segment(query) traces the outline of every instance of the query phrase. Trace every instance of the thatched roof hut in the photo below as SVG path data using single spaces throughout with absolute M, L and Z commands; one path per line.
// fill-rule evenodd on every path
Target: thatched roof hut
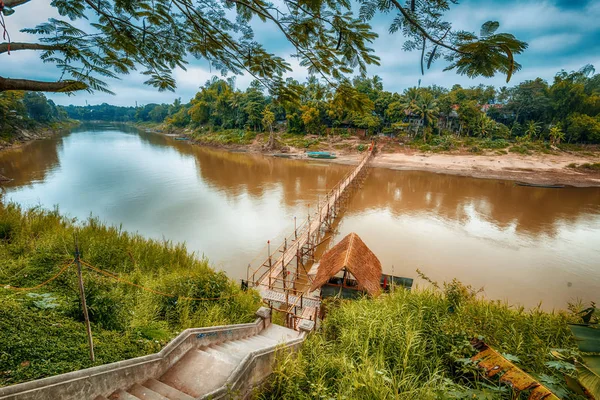
M 380 281 L 382 274 L 382 269 L 380 261 L 361 239 L 356 233 L 351 233 L 325 253 L 321 258 L 317 273 L 312 283 L 311 291 L 317 290 L 339 272 L 344 269 L 348 272 L 351 273 L 358 283 L 358 289 L 363 290 L 373 296 L 379 295 L 381 291 Z

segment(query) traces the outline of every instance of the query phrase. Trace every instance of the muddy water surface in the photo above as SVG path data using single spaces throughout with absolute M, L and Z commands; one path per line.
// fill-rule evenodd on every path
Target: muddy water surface
M 265 243 L 269 238 L 274 242 L 293 229 L 295 216 L 300 220 L 306 217 L 309 207 L 351 169 L 347 166 L 282 159 L 208 149 L 162 136 L 109 125 L 84 126 L 63 137 L 33 142 L 21 148 L 0 153 L 0 174 L 14 179 L 1 185 L 4 198 L 28 206 L 59 207 L 62 212 L 81 220 L 93 215 L 110 224 L 122 224 L 123 228 L 152 238 L 186 242 L 189 249 L 207 256 L 215 266 L 237 279 L 245 277 L 247 263 L 266 254 Z M 582 189 L 545 189 L 516 186 L 510 182 L 475 179 L 428 173 L 372 169 L 362 189 L 353 196 L 333 238 L 334 243 L 350 232 L 357 232 L 379 257 L 386 272 L 415 278 L 417 267 L 432 279 L 440 281 L 456 278 L 477 287 L 484 286 L 487 297 L 533 306 L 541 301 L 545 308 L 565 307 L 568 301 L 578 299 L 600 301 L 600 188 Z

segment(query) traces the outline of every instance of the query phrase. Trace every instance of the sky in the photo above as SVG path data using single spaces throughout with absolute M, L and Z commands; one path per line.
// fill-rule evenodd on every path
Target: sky
M 539 77 L 551 81 L 556 73 L 562 69 L 569 71 L 576 70 L 587 64 L 594 64 L 600 73 L 600 0 L 463 0 L 448 11 L 445 18 L 453 23 L 453 28 L 477 32 L 482 24 L 490 19 L 501 22 L 499 32 L 508 32 L 529 43 L 529 48 L 515 59 L 522 64 L 522 69 L 513 76 L 509 86 L 522 81 Z M 400 92 L 421 82 L 421 86 L 436 85 L 450 87 L 457 83 L 466 87 L 483 83 L 499 87 L 507 85 L 504 76 L 471 79 L 443 69 L 447 64 L 441 59 L 422 75 L 420 69 L 420 52 L 403 52 L 402 47 L 404 39 L 401 33 L 389 34 L 388 29 L 392 15 L 379 15 L 371 23 L 379 36 L 371 46 L 381 59 L 381 66 L 369 66 L 368 75 L 379 75 L 382 79 L 385 90 Z M 65 105 L 72 104 L 78 105 L 106 103 L 125 106 L 140 105 L 151 103 L 172 103 L 177 97 L 187 103 L 205 82 L 218 72 L 211 68 L 206 60 L 191 59 L 186 71 L 178 69 L 173 72 L 178 85 L 175 92 L 161 92 L 143 84 L 145 77 L 135 71 L 119 80 L 107 80 L 111 89 L 116 95 L 83 92 L 68 96 L 64 94 L 48 94 L 56 103 Z M 59 79 L 59 71 L 54 65 L 42 63 L 37 52 L 31 51 L 16 51 L 10 54 L 0 54 L 0 76 L 53 81 Z M 15 14 L 4 19 L 13 41 L 31 41 L 33 37 L 18 31 L 25 27 L 32 27 L 51 17 L 59 17 L 49 0 L 35 0 L 16 8 Z M 267 49 L 284 58 L 291 64 L 293 71 L 287 75 L 302 81 L 308 76 L 307 71 L 298 65 L 297 59 L 290 57 L 294 49 L 272 25 L 258 22 L 255 26 L 255 36 Z M 237 77 L 237 87 L 244 90 L 253 79 L 246 75 Z M 86 21 L 80 21 L 75 25 L 84 29 Z

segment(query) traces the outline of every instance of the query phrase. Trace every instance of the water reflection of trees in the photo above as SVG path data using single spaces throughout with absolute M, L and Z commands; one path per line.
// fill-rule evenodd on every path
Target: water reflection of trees
M 174 144 L 181 153 L 193 155 L 196 160 L 199 173 L 204 181 L 229 195 L 236 196 L 246 193 L 254 197 L 260 197 L 276 185 L 283 191 L 283 200 L 287 205 L 314 200 L 317 193 L 324 193 L 326 189 L 334 187 L 337 183 L 352 167 L 332 164 L 315 164 L 297 160 L 281 159 L 255 154 L 228 152 L 195 146 Z
M 546 189 L 516 186 L 513 182 L 469 178 L 447 175 L 408 171 L 395 171 L 383 169 L 372 169 L 365 185 L 353 198 L 350 211 L 359 211 L 370 208 L 388 208 L 394 215 L 431 213 L 463 223 L 469 219 L 467 208 L 472 207 L 482 218 L 502 228 L 515 224 L 517 231 L 533 234 L 555 234 L 557 221 L 572 223 L 589 214 L 600 215 L 600 188 L 580 188 Z
M 33 181 L 44 180 L 47 174 L 59 166 L 59 153 L 63 147 L 63 137 L 58 137 L 51 140 L 42 140 L 32 142 L 20 147 L 6 150 L 5 149 L 0 157 L 0 174 L 5 176 L 12 180 L 0 184 L 3 188 L 11 188 L 30 184 Z

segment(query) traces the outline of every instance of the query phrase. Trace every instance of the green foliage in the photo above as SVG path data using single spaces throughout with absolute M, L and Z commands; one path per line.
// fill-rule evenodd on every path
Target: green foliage
M 11 140 L 15 137 L 17 129 L 32 129 L 49 126 L 50 123 L 65 120 L 66 116 L 63 110 L 55 105 L 53 101 L 46 98 L 43 94 L 31 92 L 9 91 L 5 92 L 0 92 L 0 139 Z
M 574 317 L 562 312 L 544 312 L 537 308 L 528 310 L 478 298 L 472 289 L 453 281 L 439 290 L 400 291 L 371 300 L 343 301 L 337 306 L 333 304 L 327 306 L 328 313 L 320 330 L 309 337 L 299 354 L 280 357 L 270 386 L 259 397 L 263 399 L 285 398 L 290 399 L 338 398 L 355 399 L 434 399 L 445 398 L 512 399 L 513 392 L 495 380 L 486 380 L 469 358 L 476 353 L 469 343 L 470 339 L 479 337 L 508 357 L 527 373 L 546 377 L 554 382 L 553 390 L 561 390 L 575 398 L 564 385 L 563 372 L 546 365 L 553 359 L 549 352 L 554 348 L 568 349 L 576 354 L 576 347 L 567 325 Z
M 197 258 L 182 245 L 150 240 L 123 232 L 120 228 L 105 226 L 94 218 L 77 224 L 54 211 L 35 209 L 23 210 L 15 204 L 0 204 L 0 227 L 4 227 L 5 238 L 0 240 L 0 349 L 0 386 L 11 384 L 156 352 L 184 328 L 250 322 L 261 301 L 255 292 L 242 292 L 234 281 L 211 269 L 207 260 Z M 116 281 L 83 267 L 83 276 L 96 351 L 96 364 L 89 362 L 75 267 L 71 267 L 55 280 L 33 292 L 15 292 L 3 286 L 32 287 L 43 282 L 58 272 L 73 256 L 73 235 L 77 231 L 84 260 L 98 268 L 117 274 L 122 279 L 158 291 L 166 292 L 177 297 L 166 297 Z M 216 300 L 183 300 L 176 296 L 221 298 Z
M 335 87 L 313 76 L 302 83 L 290 79 L 286 82 L 299 97 L 294 101 L 263 93 L 259 83 L 255 80 L 245 92 L 235 88 L 235 80 L 212 77 L 187 105 L 178 100 L 171 105 L 149 104 L 139 108 L 106 106 L 66 107 L 69 117 L 84 119 L 110 119 L 143 122 L 157 121 L 163 115 L 166 127 L 200 129 L 214 133 L 221 130 L 244 129 L 256 132 L 267 130 L 273 135 L 277 131 L 286 130 L 290 134 L 333 135 L 346 135 L 350 133 L 424 136 L 427 142 L 438 137 L 453 136 L 457 139 L 478 137 L 484 140 L 477 146 L 482 149 L 508 148 L 507 142 L 517 141 L 513 151 L 525 154 L 534 150 L 548 153 L 552 147 L 526 144 L 522 140 L 541 142 L 547 140 L 555 146 L 571 143 L 600 143 L 600 84 L 594 84 L 600 75 L 593 75 L 589 72 L 558 73 L 552 86 L 540 79 L 524 82 L 514 87 L 497 89 L 483 85 L 465 88 L 455 84 L 450 90 L 436 86 L 406 89 L 402 94 L 385 91 L 380 77 L 357 77 L 350 81 L 345 80 Z M 579 99 L 573 110 L 565 113 L 561 103 L 573 93 L 556 87 L 578 87 Z M 444 143 L 433 142 L 432 151 L 447 151 L 458 147 L 454 141 L 443 139 Z M 245 143 L 242 138 L 228 137 L 210 137 L 210 142 Z M 270 124 L 265 125 L 263 119 L 267 109 L 272 113 L 269 117 Z

